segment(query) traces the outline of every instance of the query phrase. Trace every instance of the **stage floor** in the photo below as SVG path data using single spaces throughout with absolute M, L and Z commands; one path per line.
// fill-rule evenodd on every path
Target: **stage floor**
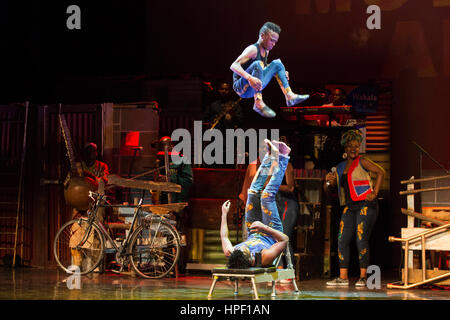
M 212 281 L 211 276 L 206 273 L 156 280 L 111 273 L 99 274 L 93 274 L 81 277 L 79 289 L 69 289 L 66 279 L 68 275 L 57 269 L 45 269 L 25 267 L 13 269 L 7 268 L 0 268 L 0 300 L 208 300 L 208 292 Z M 396 289 L 387 289 L 386 284 L 397 279 L 382 279 L 381 288 L 371 290 L 367 288 L 359 289 L 355 288 L 353 284 L 357 279 L 351 279 L 351 285 L 347 288 L 339 288 L 327 287 L 324 279 L 313 279 L 297 282 L 301 293 L 295 295 L 291 284 L 277 284 L 277 297 L 271 298 L 272 287 L 266 283 L 258 284 L 258 289 L 261 300 L 423 300 L 450 300 L 450 290 L 435 288 L 400 290 Z M 239 295 L 235 296 L 233 283 L 229 281 L 219 281 L 216 286 L 211 300 L 253 300 L 250 281 L 240 281 Z

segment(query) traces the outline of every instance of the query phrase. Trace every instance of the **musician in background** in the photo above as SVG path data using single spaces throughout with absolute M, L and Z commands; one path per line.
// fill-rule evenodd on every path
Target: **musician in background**
M 317 115 L 305 115 L 303 120 L 309 121 L 311 125 L 329 126 L 331 120 L 331 126 L 337 126 L 344 123 L 350 116 L 343 114 L 334 114 L 330 120 L 330 115 L 326 114 L 319 114 Z M 346 97 L 346 93 L 344 89 L 340 88 L 335 88 L 328 97 L 328 102 L 321 105 L 324 107 L 337 106 L 341 106 L 345 105 Z
M 82 157 L 81 168 L 79 168 L 79 173 L 83 176 L 91 179 L 98 184 L 98 193 L 104 194 L 105 190 L 105 186 L 108 182 L 109 169 L 107 164 L 101 161 L 97 160 L 98 155 L 97 146 L 95 143 L 89 142 L 84 147 L 82 153 Z M 97 217 L 102 223 L 104 219 L 104 208 L 100 208 L 97 213 Z M 73 211 L 73 217 L 83 214 L 74 208 Z M 71 175 L 69 173 L 63 185 L 66 186 L 70 179 Z
M 168 144 L 169 162 L 169 182 L 181 185 L 181 192 L 179 193 L 171 192 L 171 203 L 177 203 L 188 202 L 190 188 L 193 182 L 193 174 L 191 165 L 187 163 L 181 162 L 180 164 L 176 164 L 170 161 L 174 146 L 172 141 L 170 137 L 166 136 L 159 139 L 163 150 L 158 152 L 159 163 L 164 164 L 164 144 Z M 162 192 L 160 201 L 163 203 L 168 203 L 168 192 Z M 162 172 L 158 180 L 161 181 L 165 181 L 166 178 Z M 179 154 L 180 158 L 183 156 Z
M 217 91 L 219 95 L 218 99 L 213 102 L 209 105 L 206 108 L 203 121 L 208 123 L 209 128 L 213 127 L 223 132 L 227 129 L 234 129 L 238 128 L 241 124 L 243 119 L 242 109 L 238 101 L 234 100 L 234 95 L 231 94 L 231 85 L 224 81 L 219 84 Z
M 330 96 L 330 101 L 329 103 L 322 105 L 325 106 L 341 106 L 345 105 L 346 97 L 346 93 L 344 89 L 340 88 L 335 88 L 332 92 Z
M 330 102 L 326 104 L 322 105 L 325 106 L 342 106 L 346 105 L 346 91 L 342 88 L 335 88 L 331 93 L 330 98 Z M 349 114 L 336 114 L 332 117 L 335 119 L 329 119 L 329 121 L 332 121 L 332 126 L 342 125 L 345 124 L 346 120 L 351 118 L 353 117 Z
M 82 170 L 84 175 L 94 178 L 98 182 L 102 181 L 103 185 L 106 185 L 108 182 L 109 169 L 107 164 L 98 160 L 97 161 L 98 154 L 97 145 L 91 142 L 86 144 L 83 150 L 83 160 L 81 164 L 82 166 Z
M 169 163 L 168 183 L 170 182 L 181 185 L 181 193 L 170 192 L 172 193 L 162 192 L 159 200 L 161 204 L 169 203 L 169 195 L 170 193 L 171 203 L 179 203 L 188 202 L 189 198 L 189 190 L 193 183 L 193 173 L 191 165 L 183 162 L 176 164 L 170 161 L 174 146 L 170 137 L 165 136 L 160 139 L 161 147 L 163 151 L 158 152 L 159 163 L 164 163 L 164 146 L 168 145 Z M 177 231 L 181 234 L 181 242 L 182 246 L 178 264 L 179 272 L 183 274 L 185 270 L 187 260 L 186 239 L 186 230 L 188 223 L 188 208 L 185 208 L 175 214 L 176 224 Z M 166 181 L 166 176 L 161 172 L 157 180 L 161 182 Z M 179 156 L 183 157 L 180 153 Z

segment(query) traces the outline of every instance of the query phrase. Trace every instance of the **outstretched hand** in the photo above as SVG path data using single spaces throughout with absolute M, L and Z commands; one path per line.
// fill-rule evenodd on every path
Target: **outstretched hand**
M 224 202 L 222 206 L 222 215 L 227 215 L 230 209 L 231 205 L 231 201 L 229 200 L 228 200 Z

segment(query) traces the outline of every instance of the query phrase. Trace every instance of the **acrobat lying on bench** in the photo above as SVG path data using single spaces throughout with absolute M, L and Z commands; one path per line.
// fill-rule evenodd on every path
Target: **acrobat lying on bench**
M 271 296 L 276 297 L 276 290 L 275 281 L 287 279 L 292 279 L 295 294 L 300 293 L 295 280 L 295 271 L 291 262 L 290 255 L 286 248 L 287 269 L 278 269 L 278 263 L 281 259 L 282 255 L 277 258 L 275 265 L 267 268 L 261 267 L 252 267 L 245 269 L 232 269 L 225 267 L 213 268 L 212 273 L 213 281 L 209 291 L 208 298 L 211 298 L 216 285 L 217 281 L 230 279 L 230 280 L 234 281 L 234 294 L 237 295 L 239 286 L 239 279 L 245 280 L 246 279 L 250 279 L 252 284 L 252 289 L 255 299 L 259 299 L 259 296 L 256 284 L 263 282 L 272 282 L 272 291 Z
M 211 298 L 217 280 L 221 277 L 230 277 L 235 279 L 235 291 L 237 294 L 238 278 L 251 278 L 255 296 L 258 300 L 256 283 L 273 281 L 273 295 L 275 295 L 274 280 L 292 279 L 296 292 L 298 292 L 293 268 L 289 252 L 286 248 L 289 240 L 288 236 L 283 233 L 283 227 L 274 198 L 282 182 L 289 159 L 290 148 L 286 144 L 276 141 L 265 140 L 268 150 L 261 163 L 249 189 L 247 202 L 245 210 L 245 222 L 248 229 L 248 236 L 247 240 L 233 247 L 228 237 L 227 215 L 230 208 L 230 201 L 226 201 L 222 207 L 221 231 L 220 229 L 223 253 L 228 257 L 228 268 L 213 269 L 213 282 L 209 294 Z M 278 263 L 284 250 L 287 258 L 288 269 L 277 270 Z M 271 176 L 268 184 L 264 187 L 265 181 Z

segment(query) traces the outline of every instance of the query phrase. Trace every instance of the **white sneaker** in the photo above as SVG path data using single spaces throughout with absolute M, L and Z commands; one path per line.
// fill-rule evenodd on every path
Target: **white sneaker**
M 302 95 L 296 94 L 292 94 L 292 96 L 288 99 L 286 99 L 286 105 L 289 107 L 296 105 L 306 100 L 310 97 L 308 94 Z
M 326 282 L 326 285 L 331 286 L 349 286 L 349 280 L 347 279 L 342 279 L 339 277 L 338 277 L 333 280 Z
M 276 113 L 271 109 L 263 102 L 262 101 L 260 102 L 255 102 L 254 107 L 253 105 L 253 110 L 259 114 L 263 117 L 268 118 L 274 118 L 276 115 Z
M 367 286 L 367 282 L 366 278 L 361 278 L 355 283 L 355 287 L 365 287 Z

